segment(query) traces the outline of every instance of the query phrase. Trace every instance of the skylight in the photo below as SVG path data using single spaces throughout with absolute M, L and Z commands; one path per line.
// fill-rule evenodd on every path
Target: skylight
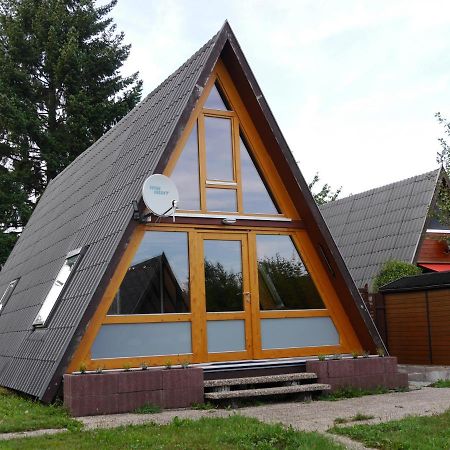
M 12 294 L 19 280 L 18 278 L 16 279 L 11 281 L 6 288 L 0 299 L 0 313 L 1 313 Z
M 33 326 L 38 327 L 42 327 L 46 326 L 48 320 L 57 302 L 60 298 L 64 288 L 79 258 L 81 252 L 81 248 L 68 253 L 64 263 L 59 272 L 50 290 L 47 295 L 41 308 L 33 323 Z

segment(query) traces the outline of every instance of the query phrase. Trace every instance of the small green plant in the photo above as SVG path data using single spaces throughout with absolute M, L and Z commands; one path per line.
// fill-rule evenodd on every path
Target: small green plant
M 130 371 L 131 369 L 131 365 L 128 363 L 124 363 L 122 367 L 124 371 Z
M 189 360 L 185 360 L 181 362 L 181 366 L 184 370 L 185 369 L 189 368 L 190 363 Z
M 82 374 L 86 373 L 87 367 L 85 363 L 81 363 L 79 366 L 79 372 Z
M 368 351 L 364 351 L 362 355 L 364 359 L 365 358 L 369 358 L 370 354 L 370 352 Z
M 318 356 L 318 360 L 321 361 L 325 361 L 326 359 L 326 355 L 322 354 L 319 354 Z
M 334 419 L 334 424 L 344 424 L 349 422 L 350 420 L 351 419 L 340 417 L 338 417 Z
M 355 359 L 357 359 L 360 355 L 361 357 L 361 352 L 359 351 L 353 351 L 352 353 L 351 351 L 352 358 Z
M 195 403 L 191 405 L 191 408 L 197 410 L 211 410 L 216 409 L 216 406 L 213 404 L 209 402 L 205 402 L 207 403 Z
M 341 354 L 335 354 L 333 355 L 332 355 L 331 359 L 336 360 L 341 360 L 343 355 Z
M 379 347 L 381 348 L 377 348 L 376 352 L 378 353 L 376 354 L 380 357 L 384 357 L 385 356 L 385 352 L 383 348 Z
M 161 412 L 162 408 L 158 405 L 151 404 L 147 404 L 145 405 L 144 405 L 135 409 L 134 412 L 134 413 L 141 414 L 155 414 Z
M 141 369 L 143 370 L 147 370 L 148 368 L 148 364 L 146 362 L 142 362 L 140 365 Z
M 359 413 L 359 412 L 354 416 L 352 417 L 352 421 L 364 421 L 373 419 L 376 416 L 364 414 L 365 413 Z
M 172 369 L 172 364 L 171 360 L 167 360 L 165 364 L 165 368 L 168 369 Z
M 99 366 L 97 367 L 95 372 L 98 374 L 99 374 L 103 373 L 104 368 L 103 366 Z
M 334 420 L 334 424 L 345 424 L 351 422 L 364 421 L 369 420 L 374 418 L 374 416 L 372 415 L 367 415 L 362 413 L 358 413 L 350 418 L 346 418 L 338 417 Z
M 442 380 L 438 380 L 430 385 L 431 387 L 438 388 L 450 388 L 450 380 L 446 380 L 440 379 Z
M 328 394 L 324 394 L 319 397 L 319 400 L 335 401 L 348 398 L 356 398 L 368 395 L 372 395 L 383 394 L 389 392 L 387 388 L 380 386 L 376 388 L 368 390 L 357 388 L 352 387 L 348 386 L 350 387 L 340 388 L 333 392 Z

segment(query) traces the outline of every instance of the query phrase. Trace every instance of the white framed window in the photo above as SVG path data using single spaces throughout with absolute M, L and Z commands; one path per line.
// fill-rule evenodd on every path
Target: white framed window
M 19 280 L 19 278 L 12 280 L 8 285 L 2 295 L 0 299 L 0 315 L 3 310 L 11 296 Z
M 66 286 L 70 276 L 79 260 L 82 253 L 82 248 L 79 248 L 68 253 L 63 265 L 60 270 L 37 315 L 33 322 L 33 326 L 38 327 L 45 327 L 63 291 Z

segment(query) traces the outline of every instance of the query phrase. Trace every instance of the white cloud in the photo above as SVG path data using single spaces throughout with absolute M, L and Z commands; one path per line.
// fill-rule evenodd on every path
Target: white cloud
M 436 111 L 450 114 L 450 71 L 448 30 L 450 23 L 450 1 L 362 0 L 304 0 L 300 1 L 238 0 L 120 0 L 113 13 L 119 29 L 126 31 L 126 41 L 132 43 L 132 52 L 125 69 L 128 73 L 139 69 L 147 93 L 173 71 L 219 29 L 225 19 L 229 20 L 282 130 L 309 180 L 318 169 L 323 180 L 335 186 L 343 185 L 345 193 L 356 192 L 433 169 L 438 148 L 437 139 L 442 133 L 433 116 Z

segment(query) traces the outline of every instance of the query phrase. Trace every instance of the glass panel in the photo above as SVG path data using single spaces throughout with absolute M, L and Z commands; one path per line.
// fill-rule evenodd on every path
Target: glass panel
M 10 298 L 15 287 L 17 285 L 18 279 L 15 279 L 9 283 L 0 299 L 0 314 L 6 305 L 6 304 Z
M 334 345 L 339 345 L 339 335 L 332 321 L 329 317 L 310 317 L 308 318 L 297 318 L 261 319 L 261 329 L 262 349 L 288 348 Z
M 177 162 L 173 172 L 171 178 L 177 186 L 180 197 L 178 209 L 185 210 L 200 210 L 199 170 L 198 149 L 198 142 L 197 125 L 196 123 Z
M 185 354 L 192 353 L 191 338 L 191 322 L 174 322 L 172 323 L 152 323 L 130 324 L 110 324 L 102 326 L 95 340 L 91 350 L 92 358 L 107 358 L 130 357 Z
M 149 231 L 144 234 L 143 239 L 110 308 L 108 314 L 112 315 L 123 314 L 148 314 L 171 313 L 184 313 L 190 311 L 188 253 L 188 237 L 186 232 L 163 232 Z
M 216 85 L 215 84 L 212 88 L 210 93 L 204 105 L 204 108 L 208 109 L 223 110 L 229 110 L 229 109 L 225 104 L 223 97 L 218 89 Z
M 274 204 L 274 203 L 251 158 L 248 150 L 242 139 L 240 139 L 241 161 L 242 195 L 243 193 L 243 210 L 247 213 L 253 213 L 276 214 L 279 212 Z
M 290 237 L 286 235 L 257 235 L 258 278 L 260 305 L 261 310 L 324 309 L 323 302 Z
M 47 295 L 41 308 L 33 323 L 34 326 L 44 326 L 60 295 L 73 268 L 80 254 L 77 254 L 66 259 L 55 280 L 50 290 Z
M 208 312 L 243 311 L 242 282 L 242 276 L 241 241 L 204 240 L 205 289 L 206 295 L 206 308 Z
M 205 133 L 207 180 L 234 181 L 234 176 L 232 154 L 231 125 L 231 120 L 227 118 L 205 117 Z
M 244 351 L 245 351 L 245 320 L 223 320 L 218 321 L 207 321 L 208 352 Z
M 236 190 L 231 189 L 206 188 L 206 205 L 208 211 L 225 212 L 237 212 Z

